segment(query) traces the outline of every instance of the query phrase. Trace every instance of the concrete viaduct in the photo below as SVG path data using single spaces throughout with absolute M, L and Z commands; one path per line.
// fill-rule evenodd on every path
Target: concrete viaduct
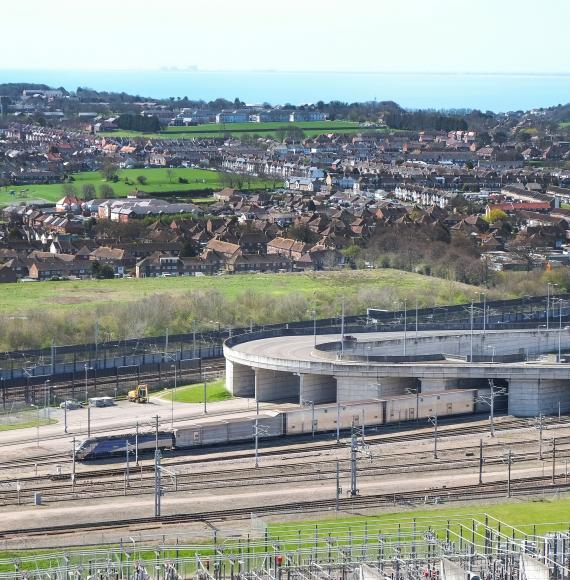
M 357 401 L 414 393 L 429 394 L 454 389 L 488 389 L 490 379 L 508 389 L 508 414 L 522 417 L 535 416 L 541 412 L 551 414 L 570 412 L 570 364 L 565 363 L 564 353 L 570 350 L 570 331 L 567 327 L 559 329 L 464 331 L 401 332 L 357 333 L 340 341 L 340 335 L 299 335 L 299 331 L 263 332 L 241 335 L 230 338 L 224 344 L 227 389 L 235 396 L 254 397 L 261 402 L 323 403 Z

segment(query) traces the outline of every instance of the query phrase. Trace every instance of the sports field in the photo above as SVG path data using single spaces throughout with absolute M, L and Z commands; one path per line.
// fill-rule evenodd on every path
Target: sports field
M 193 126 L 168 127 L 159 133 L 142 133 L 134 131 L 113 131 L 110 136 L 141 137 L 159 139 L 167 139 L 212 138 L 230 135 L 237 137 L 248 134 L 253 135 L 276 137 L 279 128 L 300 128 L 308 138 L 329 133 L 355 133 L 372 129 L 363 126 L 358 123 L 347 121 L 321 121 L 319 122 L 302 122 L 294 123 L 284 122 L 250 123 L 205 124 Z
M 136 189 L 150 194 L 157 193 L 173 192 L 179 195 L 186 194 L 191 197 L 193 191 L 206 189 L 219 190 L 225 187 L 219 173 L 215 171 L 190 168 L 174 168 L 170 170 L 160 168 L 120 169 L 118 173 L 119 180 L 115 183 L 105 181 L 100 172 L 85 172 L 73 174 L 74 181 L 70 183 L 76 188 L 78 196 L 83 197 L 82 186 L 87 184 L 94 185 L 98 194 L 101 185 L 109 185 L 116 196 L 124 197 Z M 0 188 L 0 204 L 27 202 L 31 200 L 58 201 L 64 194 L 64 185 L 59 183 L 40 185 L 10 186 Z M 253 189 L 279 187 L 283 183 L 242 176 L 242 189 Z M 146 177 L 146 184 L 140 184 L 136 179 L 140 176 Z M 189 183 L 179 183 L 178 178 L 186 179 Z M 198 202 L 205 200 L 198 195 L 194 200 Z M 10 191 L 16 192 L 13 196 Z

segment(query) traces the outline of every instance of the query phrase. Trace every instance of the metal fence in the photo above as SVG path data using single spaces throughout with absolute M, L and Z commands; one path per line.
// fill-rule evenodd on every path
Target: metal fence
M 273 532 L 270 525 L 261 530 L 242 531 L 238 539 L 215 533 L 211 542 L 188 543 L 183 540 L 143 543 L 136 534 L 108 548 L 58 551 L 26 555 L 23 551 L 16 557 L 0 559 L 0 580 L 20 580 L 24 578 L 51 578 L 57 580 L 76 578 L 173 580 L 180 578 L 198 578 L 202 580 L 266 580 L 386 578 L 401 580 L 478 576 L 495 580 L 511 580 L 515 578 L 567 578 L 570 570 L 570 534 L 556 525 L 538 534 L 536 526 L 515 527 L 487 515 L 442 520 L 435 513 L 433 517 L 398 520 L 353 519 L 348 523 L 279 526 Z

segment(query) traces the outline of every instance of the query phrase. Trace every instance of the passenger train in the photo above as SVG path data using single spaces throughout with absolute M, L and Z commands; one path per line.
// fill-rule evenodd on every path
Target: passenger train
M 479 389 L 456 389 L 435 393 L 386 397 L 382 399 L 325 404 L 279 411 L 266 411 L 256 415 L 246 415 L 204 423 L 193 423 L 177 429 L 158 431 L 158 448 L 162 450 L 169 449 L 188 449 L 253 440 L 256 420 L 260 429 L 259 437 L 264 439 L 321 432 L 335 431 L 339 422 L 339 429 L 348 429 L 354 424 L 375 426 L 430 417 L 435 414 L 439 417 L 470 414 L 478 411 L 476 403 Z M 87 460 L 126 455 L 128 445 L 133 453 L 137 445 L 139 453 L 154 450 L 156 446 L 156 433 L 145 432 L 103 436 L 90 437 L 78 443 L 75 450 L 76 460 Z

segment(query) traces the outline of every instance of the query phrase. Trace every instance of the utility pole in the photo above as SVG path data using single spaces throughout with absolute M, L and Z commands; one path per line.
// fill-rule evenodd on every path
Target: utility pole
M 269 436 L 269 427 L 258 424 L 258 420 L 256 417 L 254 424 L 254 431 L 253 436 L 254 434 L 255 454 L 255 468 L 259 468 L 259 436 Z
M 258 447 L 259 431 L 258 420 L 257 418 L 255 419 L 254 428 L 255 452 L 255 468 L 259 468 L 258 455 Z
M 559 320 L 558 341 L 558 358 L 557 362 L 560 363 L 561 361 L 561 347 L 562 325 L 562 301 L 560 298 L 559 303 Z
M 546 423 L 545 417 L 541 411 L 539 416 L 534 419 L 531 424 L 533 426 L 538 430 L 539 434 L 539 460 L 543 460 L 542 444 L 543 442 L 543 430 L 547 428 Z
M 404 357 L 406 356 L 407 352 L 407 299 L 403 299 L 404 311 L 404 344 L 403 353 Z
M 159 423 L 159 415 L 156 415 L 155 418 L 155 452 L 158 451 L 158 443 Z
M 98 354 L 99 334 L 99 323 L 98 318 L 95 322 L 95 363 L 98 368 Z
M 507 497 L 510 498 L 511 496 L 511 467 L 513 462 L 513 458 L 512 451 L 510 448 L 506 456 L 506 462 L 508 466 L 507 492 Z
M 171 393 L 171 429 L 173 429 L 174 417 L 174 405 L 175 395 L 177 388 L 177 367 L 176 360 L 173 365 L 174 369 L 174 387 Z
M 64 400 L 64 433 L 67 433 L 68 431 L 67 416 L 67 400 Z
M 345 303 L 343 298 L 341 308 L 341 350 L 342 356 L 344 353 L 344 327 L 345 307 Z
M 489 406 L 490 410 L 490 414 L 489 418 L 490 424 L 490 436 L 495 437 L 494 419 L 495 399 L 506 394 L 506 389 L 502 387 L 495 387 L 493 379 L 489 379 L 488 384 L 489 382 L 490 391 L 488 395 L 483 393 L 479 392 L 477 397 L 476 402 L 483 403 Z
M 556 438 L 553 438 L 553 448 L 552 453 L 553 453 L 552 474 L 552 482 L 553 486 L 555 484 L 556 470 Z
M 139 450 L 138 446 L 139 428 L 139 424 L 138 419 L 136 423 L 135 438 L 135 464 L 138 468 L 139 463 L 138 458 L 138 452 Z
M 418 300 L 416 296 L 415 305 L 415 336 L 417 339 L 418 335 Z
M 317 326 L 316 309 L 313 309 L 313 328 L 314 342 L 313 346 L 316 347 L 317 343 Z
M 480 439 L 479 452 L 479 484 L 483 484 L 483 465 L 484 461 L 483 456 L 483 441 L 484 440 Z
M 85 404 L 88 404 L 88 367 L 87 363 L 84 364 L 85 376 Z
M 437 428 L 438 424 L 437 409 L 437 401 L 436 404 L 435 412 L 434 416 L 428 417 L 428 421 L 434 426 L 434 434 L 433 432 L 434 440 L 434 459 L 438 459 L 437 447 L 438 433 Z
M 336 441 L 337 445 L 340 444 L 340 403 L 338 399 L 338 393 L 337 396 L 337 411 L 336 432 Z
M 483 334 L 485 337 L 486 333 L 486 321 L 487 317 L 486 308 L 486 292 L 482 292 L 483 298 Z
M 169 338 L 169 330 L 167 326 L 166 330 L 165 339 L 165 348 L 164 352 L 165 356 L 168 354 Z
M 161 454 L 157 447 L 155 451 L 155 479 L 154 502 L 154 517 L 160 517 L 161 513 L 161 498 L 162 494 L 161 483 L 161 475 L 160 468 Z
M 342 489 L 340 485 L 340 469 L 339 462 L 337 459 L 336 464 L 336 500 L 335 505 L 337 513 L 339 510 L 339 506 L 340 498 L 342 493 Z
M 470 316 L 470 363 L 474 362 L 473 361 L 473 348 L 474 328 L 473 330 L 474 322 L 474 299 L 471 299 Z
M 547 283 L 547 292 L 546 313 L 546 330 L 550 329 L 549 328 L 549 320 L 550 300 L 550 283 Z
M 207 414 L 207 375 L 205 372 L 204 375 L 204 414 Z
M 76 465 L 76 447 L 75 443 L 76 439 L 74 435 L 72 442 L 72 473 L 71 478 L 72 482 L 72 486 L 74 486 L 75 481 Z
M 127 437 L 126 444 L 126 470 L 125 479 L 126 479 L 125 484 L 128 488 L 130 485 L 130 476 L 129 455 L 129 441 Z
M 357 452 L 358 442 L 357 429 L 355 425 L 352 426 L 351 441 L 351 485 L 350 494 L 352 498 L 358 495 L 357 478 Z
M 88 400 L 87 405 L 87 436 L 90 437 L 91 435 L 91 406 Z

